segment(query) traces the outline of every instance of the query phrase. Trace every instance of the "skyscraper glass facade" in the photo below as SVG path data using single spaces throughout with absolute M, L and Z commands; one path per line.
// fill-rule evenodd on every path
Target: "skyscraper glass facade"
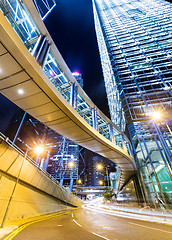
M 157 206 L 169 206 L 172 202 L 172 116 L 172 40 L 171 36 L 172 28 L 172 4 L 163 0 L 93 0 L 95 24 L 104 77 L 110 111 L 112 120 L 128 133 L 133 146 L 134 157 L 137 165 L 139 179 L 143 195 L 146 202 L 153 203 Z

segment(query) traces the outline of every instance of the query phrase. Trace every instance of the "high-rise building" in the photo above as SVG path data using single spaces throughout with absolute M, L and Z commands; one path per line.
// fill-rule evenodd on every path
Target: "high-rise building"
M 168 206 L 172 201 L 172 116 L 172 41 L 171 36 L 172 28 L 171 24 L 172 20 L 172 4 L 163 0 L 93 0 L 95 24 L 102 66 L 110 111 L 112 120 L 128 134 L 132 143 L 134 156 L 138 170 L 138 178 L 140 183 L 143 196 L 146 202 L 152 203 L 158 206 Z
M 72 186 L 73 184 L 73 180 L 79 179 L 78 178 L 78 173 L 79 153 L 79 146 L 62 136 L 58 135 L 58 139 L 57 144 L 58 146 L 55 151 L 53 155 L 50 159 L 49 165 L 49 170 L 48 170 L 53 177 L 61 182 L 61 184 L 66 184 L 70 181 Z M 67 182 L 64 181 L 68 180 L 67 181 Z

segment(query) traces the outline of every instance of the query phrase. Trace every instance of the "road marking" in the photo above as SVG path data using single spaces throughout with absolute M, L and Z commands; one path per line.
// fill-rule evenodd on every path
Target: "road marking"
M 50 219 L 55 217 L 69 213 L 69 211 L 64 213 L 58 214 L 54 214 L 56 215 L 46 217 L 33 221 L 32 221 L 21 226 L 14 231 L 5 238 L 4 240 L 10 240 L 12 239 L 20 232 L 25 228 L 30 225 L 41 221 Z
M 105 237 L 100 235 L 93 232 L 91 233 L 97 236 L 106 240 L 111 240 Z
M 73 214 L 72 212 L 72 216 L 73 218 Z
M 73 220 L 78 226 L 82 227 L 74 218 Z
M 61 227 L 63 225 L 58 225 L 56 226 Z
M 111 240 L 107 238 L 93 232 L 90 232 L 93 234 L 97 236 L 106 240 Z M 71 220 L 73 221 L 80 227 L 82 227 L 75 219 Z
M 145 228 L 153 229 L 154 230 L 163 232 L 167 233 L 172 234 L 172 232 L 170 232 L 163 230 L 150 227 L 138 224 L 130 222 L 129 221 L 130 224 L 138 226 Z

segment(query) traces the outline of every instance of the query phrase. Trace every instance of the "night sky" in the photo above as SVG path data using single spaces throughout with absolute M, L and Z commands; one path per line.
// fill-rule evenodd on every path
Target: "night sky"
M 83 74 L 84 84 L 84 89 L 87 94 L 98 107 L 107 115 L 109 114 L 105 90 L 104 86 L 103 77 L 97 43 L 94 25 L 93 13 L 91 0 L 57 0 L 57 5 L 52 12 L 45 21 L 46 26 L 55 43 L 61 54 L 71 71 L 78 71 Z M 0 96 L 0 131 L 4 131 L 7 126 L 12 115 L 15 109 L 15 106 L 1 95 Z

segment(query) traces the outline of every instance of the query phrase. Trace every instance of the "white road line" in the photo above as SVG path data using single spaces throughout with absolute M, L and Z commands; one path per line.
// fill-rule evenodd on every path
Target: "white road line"
M 72 216 L 73 218 L 73 214 L 72 212 Z
M 56 226 L 61 227 L 63 225 L 58 225 Z
M 107 238 L 93 232 L 90 232 L 93 234 L 97 236 L 106 240 L 111 240 Z M 78 226 L 82 227 L 74 218 L 73 220 Z
M 82 227 L 74 218 L 73 220 L 78 226 Z
M 172 232 L 170 232 L 163 230 L 150 227 L 138 224 L 130 222 L 129 221 L 130 224 L 138 226 L 145 228 L 153 229 L 154 230 L 163 232 L 167 233 L 172 234 Z
M 105 237 L 100 235 L 93 232 L 91 233 L 97 236 L 106 240 L 110 240 L 109 239 Z

